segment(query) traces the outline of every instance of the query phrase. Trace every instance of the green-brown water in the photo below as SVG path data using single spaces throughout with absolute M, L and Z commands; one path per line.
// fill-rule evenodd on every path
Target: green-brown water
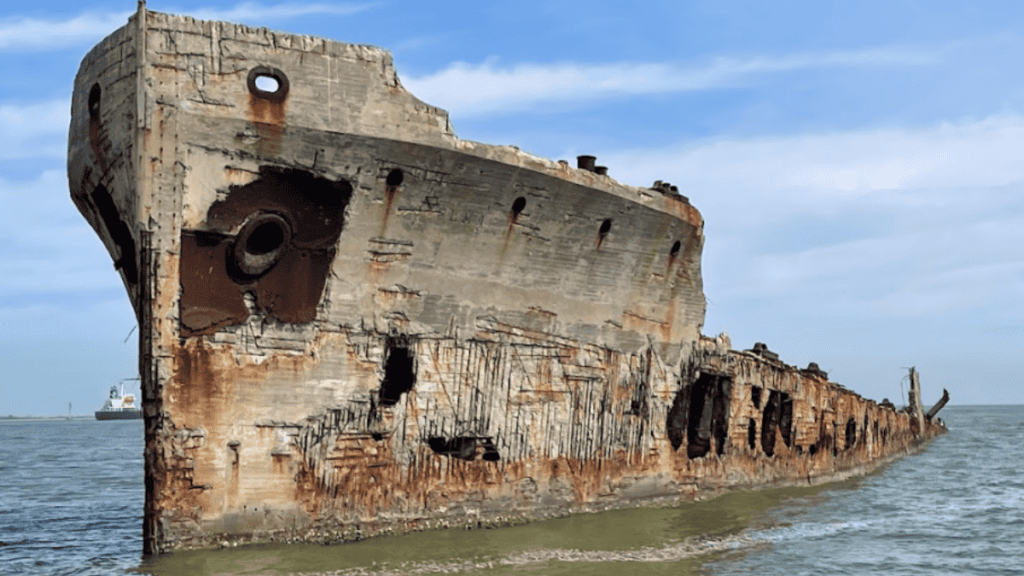
M 750 545 L 739 533 L 757 525 L 764 512 L 792 499 L 814 499 L 820 491 L 838 486 L 834 484 L 820 487 L 780 489 L 734 493 L 710 500 L 667 507 L 647 507 L 578 515 L 519 526 L 481 530 L 434 530 L 340 545 L 241 546 L 231 549 L 177 553 L 144 563 L 140 570 L 159 576 L 183 574 L 215 575 L 342 574 L 362 575 L 455 573 L 470 574 L 622 574 L 626 564 L 641 564 L 644 574 L 695 574 L 701 563 Z

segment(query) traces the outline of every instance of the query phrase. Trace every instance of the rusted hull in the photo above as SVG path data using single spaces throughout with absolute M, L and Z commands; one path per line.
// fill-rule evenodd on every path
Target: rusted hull
M 727 337 L 701 337 L 705 306 L 700 273 L 703 221 L 698 211 L 677 195 L 622 185 L 601 173 L 548 161 L 516 150 L 457 140 L 445 112 L 421 103 L 401 87 L 387 53 L 377 49 L 149 12 L 143 9 L 86 57 L 76 82 L 69 154 L 71 196 L 109 249 L 138 316 L 146 450 L 145 552 L 151 553 L 236 539 L 330 541 L 425 527 L 511 522 L 583 510 L 626 506 L 653 498 L 690 498 L 734 488 L 824 481 L 864 471 L 917 448 L 944 429 L 938 423 L 876 404 L 827 381 L 820 371 L 795 369 L 764 353 L 733 351 Z

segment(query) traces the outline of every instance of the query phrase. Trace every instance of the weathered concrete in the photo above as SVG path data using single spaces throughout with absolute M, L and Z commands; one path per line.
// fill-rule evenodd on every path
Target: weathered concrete
M 877 404 L 830 382 L 815 365 L 802 370 L 784 364 L 762 344 L 749 352 L 732 350 L 727 337 L 701 337 L 705 307 L 700 266 L 704 224 L 699 212 L 665 183 L 648 190 L 620 184 L 595 167 L 571 168 L 517 150 L 457 140 L 444 111 L 422 103 L 401 87 L 388 53 L 378 49 L 150 12 L 143 9 L 86 57 L 75 84 L 68 173 L 73 199 L 108 247 L 138 315 L 146 446 L 145 552 L 151 553 L 239 538 L 327 541 L 423 527 L 516 521 L 581 510 L 631 505 L 641 499 L 696 497 L 738 487 L 817 482 L 858 473 L 919 447 L 942 426 Z

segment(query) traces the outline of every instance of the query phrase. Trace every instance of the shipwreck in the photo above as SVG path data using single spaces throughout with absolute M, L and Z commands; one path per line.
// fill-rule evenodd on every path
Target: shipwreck
M 816 366 L 790 367 L 764 345 L 735 351 L 727 336 L 703 337 L 702 215 L 667 183 L 638 187 L 618 183 L 586 156 L 576 166 L 535 157 L 514 147 L 488 145 L 457 139 L 446 112 L 420 101 L 402 87 L 388 52 L 377 48 L 148 11 L 141 3 L 136 14 L 86 55 L 75 82 L 67 171 L 72 198 L 109 252 L 137 316 L 145 448 L 144 554 L 214 545 L 224 541 L 336 541 L 428 527 L 492 525 L 652 501 L 703 497 L 731 489 L 822 482 L 861 473 L 914 450 L 945 429 L 933 412 L 924 413 L 915 373 L 908 409 L 869 400 L 833 382 Z

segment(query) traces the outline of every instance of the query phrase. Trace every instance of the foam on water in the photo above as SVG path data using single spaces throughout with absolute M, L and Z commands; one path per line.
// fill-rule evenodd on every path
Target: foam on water
M 769 570 L 773 566 L 786 566 L 786 574 L 1004 574 L 1019 574 L 1024 563 L 1024 482 L 1024 461 L 1016 455 L 1024 438 L 1021 407 L 950 407 L 943 413 L 952 431 L 934 441 L 925 453 L 902 460 L 852 485 L 854 489 L 830 490 L 825 501 L 812 504 L 791 502 L 771 511 L 768 523 L 777 522 L 778 526 L 752 533 L 752 537 L 765 539 L 767 546 L 746 550 L 741 557 L 730 557 L 710 563 L 705 569 L 714 574 L 741 574 Z

